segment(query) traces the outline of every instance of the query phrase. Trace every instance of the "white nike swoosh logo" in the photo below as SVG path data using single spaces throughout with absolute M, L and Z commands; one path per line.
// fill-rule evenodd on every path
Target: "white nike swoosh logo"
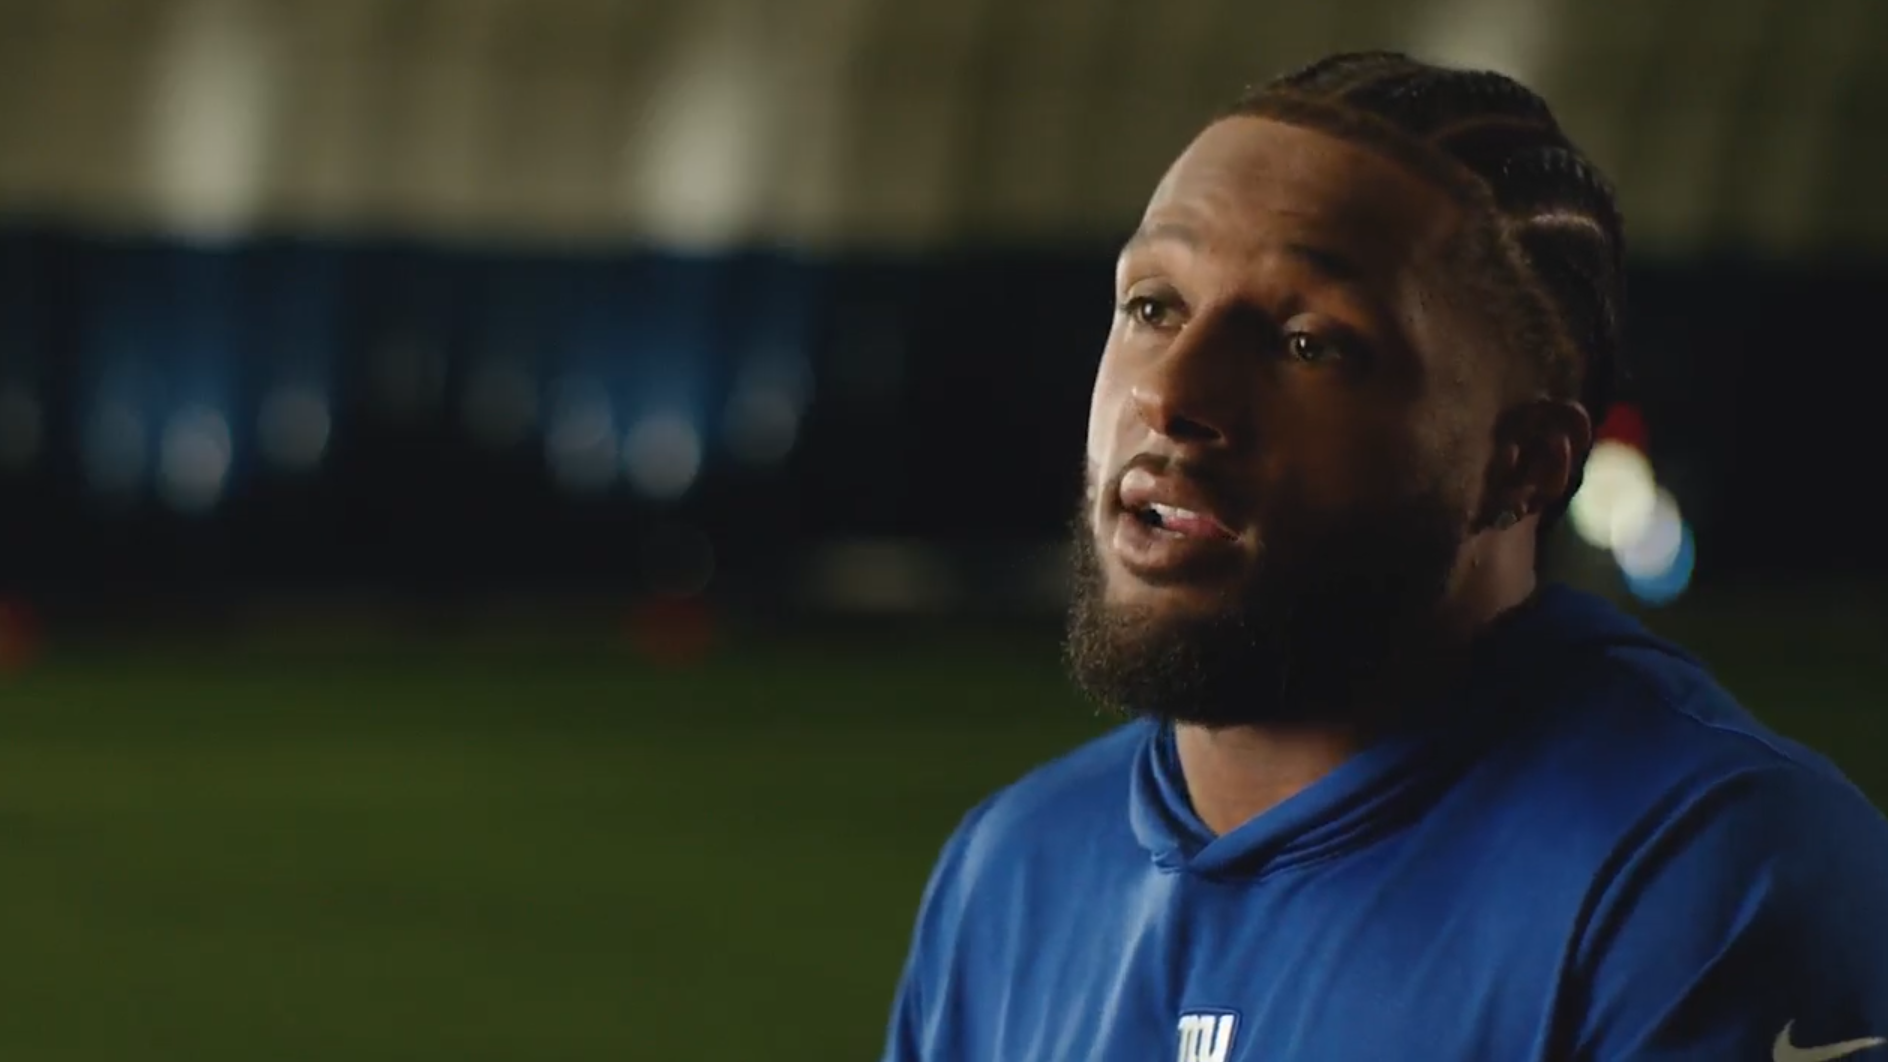
M 1797 1047 L 1792 1042 L 1794 1021 L 1790 1021 L 1780 1033 L 1773 1044 L 1773 1062 L 1831 1062 L 1871 1048 L 1888 1045 L 1888 1038 L 1877 1037 L 1852 1040 L 1818 1047 Z

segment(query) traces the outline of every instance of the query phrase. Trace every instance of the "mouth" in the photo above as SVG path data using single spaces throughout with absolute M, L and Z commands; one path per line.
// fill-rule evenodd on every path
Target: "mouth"
M 1149 529 L 1175 537 L 1232 540 L 1238 536 L 1211 515 L 1178 506 L 1156 503 L 1151 503 L 1128 513 L 1130 517 Z
M 1125 569 L 1141 581 L 1158 585 L 1188 582 L 1223 573 L 1243 556 L 1241 536 L 1195 483 L 1176 477 L 1159 475 L 1135 468 L 1122 477 L 1116 502 L 1117 519 L 1112 540 L 1113 553 Z

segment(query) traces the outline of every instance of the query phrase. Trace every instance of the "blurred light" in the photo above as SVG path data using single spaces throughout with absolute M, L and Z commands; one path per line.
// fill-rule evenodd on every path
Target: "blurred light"
M 566 489 L 578 491 L 598 491 L 606 489 L 615 479 L 619 460 L 614 413 L 609 397 L 600 386 L 588 381 L 572 380 L 561 385 L 550 413 L 545 442 L 547 460 L 556 479 Z
M 703 457 L 700 433 L 688 419 L 676 414 L 656 414 L 640 420 L 625 437 L 623 456 L 624 474 L 636 489 L 650 497 L 665 500 L 679 498 L 691 488 L 701 471 Z
M 507 449 L 524 441 L 536 423 L 539 403 L 536 380 L 525 366 L 510 360 L 487 360 L 472 368 L 465 385 L 462 413 L 468 430 L 481 442 L 492 449 Z
M 1613 407 L 1599 427 L 1595 437 L 1599 440 L 1608 440 L 1624 444 L 1643 453 L 1649 451 L 1649 433 L 1643 415 L 1635 405 L 1622 403 Z
M 696 599 L 682 599 L 669 597 L 639 603 L 632 612 L 627 623 L 630 644 L 644 657 L 656 663 L 671 666 L 687 666 L 699 663 L 712 652 L 716 636 L 714 617 L 706 602 Z
M 181 6 L 151 96 L 151 163 L 167 223 L 188 234 L 218 239 L 234 235 L 247 225 L 259 204 L 266 167 L 275 71 L 262 27 L 248 5 L 225 0 L 196 0 Z
M 1645 558 L 1634 558 L 1629 569 L 1625 559 L 1621 557 L 1621 568 L 1629 592 L 1645 603 L 1656 606 L 1670 603 L 1680 597 L 1690 585 L 1696 563 L 1695 542 L 1690 527 L 1681 518 L 1674 525 L 1676 532 L 1676 549 L 1671 551 L 1664 567 L 1655 568 L 1648 562 L 1667 553 L 1662 544 Z
M 776 465 L 788 456 L 796 442 L 800 424 L 801 409 L 796 397 L 783 388 L 751 386 L 739 388 L 729 400 L 725 428 L 727 445 L 737 460 L 754 465 Z
M 960 599 L 962 584 L 934 545 L 920 541 L 871 540 L 831 544 L 815 553 L 804 578 L 808 597 L 824 607 L 856 613 L 942 613 Z
M 233 462 L 233 444 L 229 423 L 223 413 L 198 407 L 177 412 L 166 424 L 160 442 L 158 477 L 160 493 L 172 507 L 182 512 L 197 513 L 213 508 L 223 494 Z
M 748 24 L 724 14 L 688 20 L 694 37 L 673 42 L 662 52 L 667 64 L 642 115 L 647 124 L 638 127 L 625 145 L 623 156 L 630 169 L 630 193 L 639 228 L 656 240 L 671 247 L 715 248 L 740 240 L 770 186 L 760 153 L 769 123 L 766 111 L 774 101 L 763 78 L 756 76 L 770 42 L 757 38 Z
M 276 389 L 264 399 L 258 416 L 258 441 L 264 458 L 286 469 L 303 470 L 312 468 L 320 463 L 328 445 L 332 428 L 330 407 L 325 397 L 311 387 L 290 386 Z
M 1562 0 L 1445 0 L 1425 7 L 1414 38 L 1404 49 L 1452 66 L 1494 70 L 1529 85 L 1535 83 L 1545 60 L 1553 54 Z
M 81 437 L 81 462 L 87 484 L 96 494 L 120 499 L 135 492 L 145 477 L 149 460 L 149 427 L 137 408 L 128 402 L 116 399 L 108 399 L 98 403 L 86 416 Z
M 22 601 L 0 600 L 0 673 L 16 673 L 25 669 L 37 659 L 42 643 L 40 626 L 32 609 Z
M 659 527 L 645 540 L 643 556 L 646 577 L 652 589 L 659 595 L 674 598 L 688 598 L 698 596 L 706 590 L 715 573 L 716 558 L 712 543 L 700 530 L 684 526 Z
M 806 359 L 793 350 L 770 350 L 748 362 L 737 379 L 723 416 L 726 447 L 737 460 L 754 465 L 772 465 L 783 461 L 794 447 L 813 388 L 812 372 Z
M 1651 465 L 1643 454 L 1629 446 L 1608 439 L 1595 445 L 1586 463 L 1582 485 L 1570 503 L 1568 514 L 1571 525 L 1581 538 L 1596 548 L 1611 550 L 1616 544 L 1633 541 L 1641 534 L 1656 505 L 1658 488 Z
M 10 385 L 0 390 L 0 470 L 19 471 L 28 468 L 38 457 L 42 442 L 44 426 L 41 405 L 29 390 L 19 385 Z
M 1685 531 L 1685 524 L 1675 499 L 1661 488 L 1657 493 L 1654 507 L 1638 533 L 1630 539 L 1614 543 L 1612 552 L 1621 570 L 1630 578 L 1656 578 L 1671 569 L 1680 555 Z

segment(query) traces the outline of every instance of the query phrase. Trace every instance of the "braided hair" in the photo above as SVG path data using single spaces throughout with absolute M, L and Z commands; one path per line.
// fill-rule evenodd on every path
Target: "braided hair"
M 1448 190 L 1484 223 L 1475 276 L 1506 310 L 1509 340 L 1531 357 L 1551 396 L 1581 402 L 1597 428 L 1612 406 L 1619 388 L 1624 287 L 1622 219 L 1608 181 L 1566 136 L 1545 102 L 1528 88 L 1498 73 L 1438 67 L 1389 50 L 1335 54 L 1245 93 L 1224 115 L 1261 116 L 1320 130 L 1383 152 Z M 1543 525 L 1560 517 L 1568 499 L 1564 497 L 1544 515 Z

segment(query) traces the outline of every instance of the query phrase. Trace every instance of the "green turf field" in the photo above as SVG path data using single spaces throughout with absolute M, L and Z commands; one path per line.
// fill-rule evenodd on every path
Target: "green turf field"
M 0 964 L 0 1059 L 42 1061 L 526 1060 L 663 1058 L 862 1059 L 874 1056 L 916 896 L 936 847 L 957 816 L 981 794 L 1103 725 L 1063 690 L 1049 639 L 914 636 L 734 649 L 699 670 L 665 671 L 624 658 L 483 652 L 355 655 L 109 653 L 57 657 L 0 686 L 0 895 L 6 961 Z M 1823 745 L 1879 798 L 1888 794 L 1888 675 L 1857 653 L 1877 633 L 1802 621 L 1784 639 L 1706 622 L 1686 628 L 1779 728 Z

